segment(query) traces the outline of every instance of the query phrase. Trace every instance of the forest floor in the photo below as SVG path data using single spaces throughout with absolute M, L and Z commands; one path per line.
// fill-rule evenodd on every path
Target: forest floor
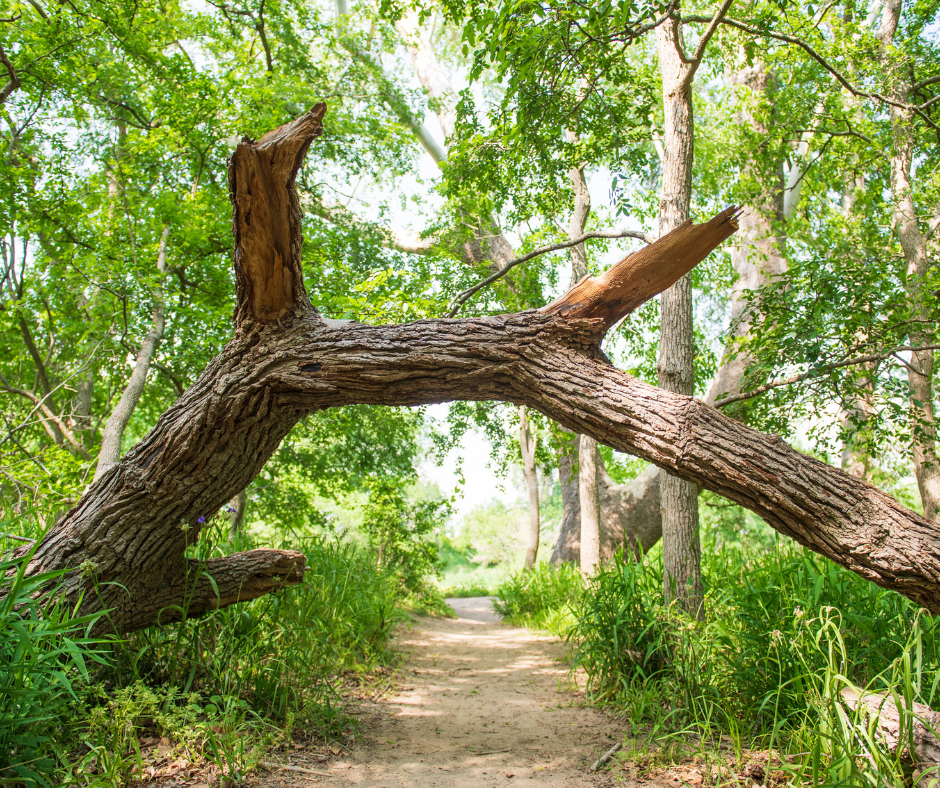
M 590 773 L 590 765 L 616 742 L 622 741 L 623 721 L 585 705 L 583 692 L 571 683 L 563 658 L 564 645 L 556 639 L 501 624 L 492 610 L 490 598 L 448 599 L 459 616 L 456 620 L 418 617 L 399 633 L 398 644 L 404 659 L 388 694 L 379 701 L 363 703 L 358 710 L 360 736 L 348 748 L 335 746 L 333 753 L 290 752 L 271 759 L 299 771 L 275 770 L 253 773 L 247 785 L 292 788 L 300 786 L 368 786 L 372 788 L 480 788 L 535 785 L 570 788 L 593 786 L 677 786 L 685 782 L 671 775 L 635 781 L 609 772 Z

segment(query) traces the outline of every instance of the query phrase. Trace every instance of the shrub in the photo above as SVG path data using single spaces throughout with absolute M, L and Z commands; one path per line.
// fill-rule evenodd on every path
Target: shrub
M 577 568 L 569 564 L 556 566 L 541 562 L 533 570 L 517 572 L 497 588 L 497 599 L 494 603 L 494 608 L 506 621 L 516 625 L 545 629 L 563 635 L 570 621 L 570 611 L 577 604 L 583 589 L 583 578 Z

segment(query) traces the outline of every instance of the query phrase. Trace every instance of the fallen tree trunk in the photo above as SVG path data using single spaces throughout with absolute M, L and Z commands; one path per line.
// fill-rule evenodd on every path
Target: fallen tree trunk
M 901 710 L 888 693 L 860 692 L 850 688 L 842 689 L 842 700 L 849 709 L 856 712 L 863 707 L 866 719 L 863 724 L 889 751 L 906 753 L 917 765 L 940 765 L 940 713 L 923 704 L 913 702 L 908 710 L 903 704 Z
M 238 301 L 234 337 L 142 441 L 99 479 L 38 545 L 29 572 L 68 568 L 66 594 L 84 593 L 83 612 L 109 607 L 108 622 L 122 633 L 165 620 L 175 606 L 186 615 L 188 598 L 201 600 L 195 612 L 237 602 L 301 580 L 304 556 L 290 551 L 258 550 L 194 566 L 184 552 L 198 537 L 201 524 L 249 484 L 297 420 L 318 410 L 352 404 L 411 406 L 457 400 L 501 400 L 532 407 L 571 430 L 647 460 L 684 479 L 692 480 L 760 514 L 773 528 L 883 586 L 900 591 L 934 612 L 940 612 L 940 540 L 931 524 L 878 489 L 792 449 L 778 437 L 758 433 L 690 397 L 666 392 L 638 381 L 611 366 L 599 349 L 604 333 L 625 314 L 678 279 L 735 230 L 733 209 L 700 226 L 688 224 L 623 260 L 601 277 L 585 279 L 556 303 L 537 311 L 483 318 L 425 320 L 402 325 L 372 326 L 322 319 L 306 297 L 300 263 L 300 209 L 292 183 L 311 140 L 319 134 L 325 105 L 317 105 L 310 113 L 254 142 L 242 141 L 233 156 L 229 175 L 235 213 L 235 265 Z M 197 581 L 210 573 L 221 593 Z

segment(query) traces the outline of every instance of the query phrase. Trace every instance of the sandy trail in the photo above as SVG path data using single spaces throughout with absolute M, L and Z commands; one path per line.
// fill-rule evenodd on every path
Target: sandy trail
M 485 788 L 489 786 L 530 785 L 570 787 L 613 785 L 610 775 L 588 773 L 589 765 L 621 737 L 621 727 L 598 711 L 583 706 L 580 694 L 568 691 L 567 668 L 557 661 L 563 650 L 559 641 L 499 623 L 488 598 L 448 600 L 460 616 L 455 620 L 420 618 L 398 638 L 406 659 L 396 693 L 363 712 L 360 731 L 364 738 L 349 756 L 318 767 L 332 776 L 307 778 L 322 785 L 425 788 L 436 786 Z

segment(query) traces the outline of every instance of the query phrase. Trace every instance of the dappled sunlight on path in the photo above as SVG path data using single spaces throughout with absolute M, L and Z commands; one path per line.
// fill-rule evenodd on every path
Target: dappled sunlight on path
M 589 773 L 590 764 L 621 737 L 622 725 L 583 705 L 583 696 L 569 685 L 566 666 L 558 661 L 564 648 L 557 640 L 500 624 L 487 598 L 450 600 L 460 617 L 455 620 L 416 618 L 411 627 L 400 632 L 399 643 L 406 657 L 397 685 L 388 698 L 364 710 L 360 732 L 364 739 L 350 755 L 327 766 L 331 776 L 306 776 L 305 784 L 365 786 L 373 788 L 430 788 L 434 786 L 462 788 L 514 785 L 573 787 L 613 785 L 610 775 Z

